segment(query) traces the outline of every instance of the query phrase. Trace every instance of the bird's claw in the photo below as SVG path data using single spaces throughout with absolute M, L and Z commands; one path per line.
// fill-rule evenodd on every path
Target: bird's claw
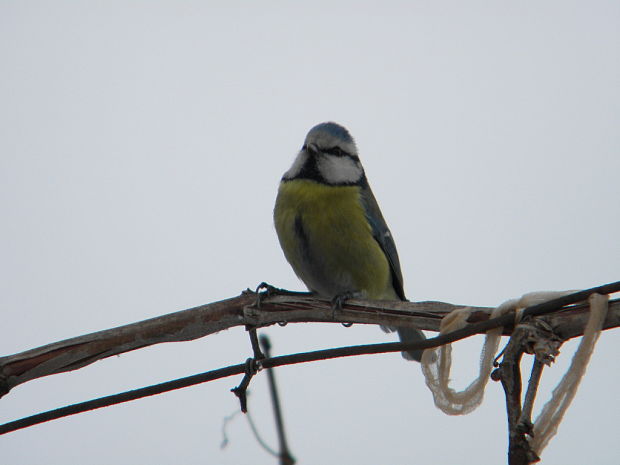
M 265 282 L 262 282 L 257 286 L 256 291 L 257 297 L 255 305 L 257 308 L 261 308 L 261 304 L 264 299 L 273 296 L 277 295 L 300 296 L 310 296 L 313 294 L 310 292 L 296 291 L 292 291 L 276 287 L 269 284 Z
M 256 308 L 261 308 L 262 301 L 266 298 L 271 296 L 276 295 L 283 293 L 283 290 L 271 285 L 266 282 L 262 282 L 257 286 L 256 291 L 257 296 L 255 304 Z
M 347 300 L 361 296 L 359 292 L 350 291 L 346 291 L 333 297 L 331 300 L 332 310 L 342 310 L 343 305 L 345 304 Z
M 356 298 L 360 296 L 359 292 L 348 291 L 335 296 L 331 299 L 332 315 L 332 319 L 335 319 L 336 312 L 342 310 L 343 306 L 348 299 Z

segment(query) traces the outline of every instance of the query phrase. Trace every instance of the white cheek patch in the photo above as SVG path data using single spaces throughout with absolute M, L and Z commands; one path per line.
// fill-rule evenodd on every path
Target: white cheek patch
M 293 164 L 289 170 L 284 174 L 284 179 L 291 179 L 296 177 L 301 171 L 308 158 L 308 154 L 304 151 L 301 151 L 295 159 Z
M 322 154 L 318 160 L 318 170 L 325 181 L 329 184 L 354 183 L 360 180 L 363 174 L 363 168 L 359 162 L 347 156 L 335 156 L 327 154 Z

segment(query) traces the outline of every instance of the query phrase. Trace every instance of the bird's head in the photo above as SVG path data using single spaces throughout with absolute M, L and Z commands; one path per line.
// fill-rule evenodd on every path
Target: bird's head
M 327 122 L 316 125 L 308 132 L 301 150 L 295 160 L 292 167 L 285 174 L 283 179 L 305 178 L 332 185 L 355 184 L 361 181 L 364 175 L 363 169 L 358 157 L 356 144 L 346 128 L 333 122 Z
M 354 141 L 347 129 L 342 126 L 332 122 L 321 123 L 313 127 L 307 134 L 302 150 L 306 149 L 309 153 L 314 154 L 321 152 L 338 156 L 342 156 L 346 155 L 353 156 L 357 156 L 357 149 Z

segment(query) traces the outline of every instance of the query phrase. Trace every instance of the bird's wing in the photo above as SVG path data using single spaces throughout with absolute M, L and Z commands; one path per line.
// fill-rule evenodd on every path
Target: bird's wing
M 364 178 L 364 182 L 361 187 L 361 196 L 367 218 L 372 228 L 373 236 L 380 246 L 388 260 L 391 271 L 394 290 L 401 300 L 406 300 L 403 287 L 403 278 L 396 246 L 390 231 L 384 219 L 374 196 L 368 183 Z

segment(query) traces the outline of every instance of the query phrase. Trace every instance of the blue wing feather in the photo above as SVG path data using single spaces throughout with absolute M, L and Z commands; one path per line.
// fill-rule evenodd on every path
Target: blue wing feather
M 374 239 L 377 241 L 389 262 L 394 290 L 401 300 L 407 300 L 404 293 L 402 272 L 400 267 L 400 263 L 396 247 L 391 233 L 384 219 L 374 196 L 368 183 L 365 178 L 361 188 L 362 203 L 363 203 L 368 221 L 372 229 Z

